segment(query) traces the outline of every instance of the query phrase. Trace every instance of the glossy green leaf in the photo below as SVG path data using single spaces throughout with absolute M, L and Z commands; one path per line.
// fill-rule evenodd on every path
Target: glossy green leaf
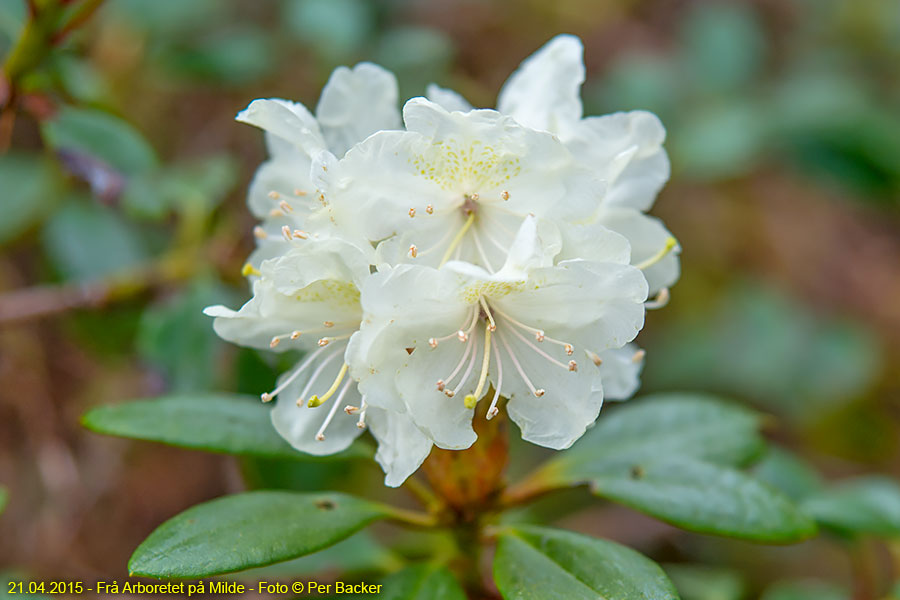
M 587 480 L 612 468 L 639 460 L 675 455 L 696 458 L 727 465 L 741 465 L 762 452 L 764 443 L 758 432 L 760 420 L 757 414 L 745 408 L 708 395 L 671 393 L 649 396 L 631 402 L 602 415 L 595 427 L 570 449 L 548 463 L 545 469 L 554 480 L 575 483 Z
M 342 453 L 320 458 L 295 450 L 277 434 L 270 421 L 269 408 L 253 397 L 208 393 L 204 394 L 176 395 L 94 408 L 82 417 L 82 424 L 93 431 L 104 434 L 158 442 L 193 449 L 266 458 L 284 458 L 296 460 L 326 460 L 369 457 L 372 453 L 359 441 Z
M 46 223 L 42 234 L 44 249 L 56 270 L 66 279 L 79 280 L 89 280 L 120 273 L 143 262 L 146 254 L 135 232 L 111 209 L 90 203 L 90 199 L 70 198 L 65 206 L 54 213 Z
M 809 498 L 803 504 L 803 508 L 822 525 L 841 532 L 853 534 L 869 534 L 885 537 L 900 537 L 900 486 L 895 480 L 874 476 L 861 478 L 843 483 Z
M 796 456 L 783 449 L 775 447 L 769 447 L 764 456 L 754 467 L 753 472 L 756 478 L 772 486 L 782 492 L 794 501 L 800 501 L 821 490 L 823 485 L 819 474 Z
M 202 577 L 231 572 L 270 564 L 313 553 L 348 537 L 371 522 L 389 516 L 389 508 L 339 493 L 304 493 L 273 491 L 255 491 L 221 498 L 195 506 L 162 524 L 135 551 L 128 564 L 130 574 L 164 578 Z
M 507 530 L 500 535 L 493 568 L 495 582 L 505 600 L 674 600 L 678 597 L 674 587 L 659 566 L 636 551 L 615 543 L 561 530 L 533 527 L 519 527 Z
M 673 457 L 647 461 L 637 461 L 629 465 L 620 465 L 594 477 L 591 482 L 592 491 L 597 495 L 625 505 L 687 530 L 770 543 L 792 543 L 809 537 L 816 532 L 815 523 L 807 517 L 786 497 L 767 485 L 739 471 L 730 468 L 681 457 Z
M 0 245 L 12 239 L 33 225 L 49 212 L 55 200 L 54 185 L 54 175 L 48 163 L 38 156 L 8 154 L 0 156 L 0 179 L 3 189 L 0 195 Z
M 101 160 L 126 175 L 131 175 L 146 171 L 154 167 L 157 161 L 154 150 L 140 133 L 129 123 L 109 113 L 100 110 L 65 107 L 53 118 L 43 124 L 43 134 L 48 144 L 55 149 L 82 153 Z
M 398 572 L 384 579 L 382 583 L 382 593 L 378 597 L 387 600 L 466 600 L 466 595 L 459 583 L 450 571 L 446 567 L 431 565 L 416 565 Z

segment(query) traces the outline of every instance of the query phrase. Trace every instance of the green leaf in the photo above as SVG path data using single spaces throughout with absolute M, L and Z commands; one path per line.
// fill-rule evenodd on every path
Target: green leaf
M 770 543 L 792 543 L 809 537 L 816 532 L 815 524 L 784 496 L 767 485 L 737 470 L 687 458 L 674 456 L 613 467 L 592 479 L 591 488 L 596 495 L 618 502 L 687 530 Z
M 55 199 L 53 174 L 47 161 L 36 156 L 9 154 L 0 156 L 0 179 L 3 183 L 3 191 L 0 195 L 0 245 L 13 239 L 40 220 L 51 208 Z
M 268 409 L 254 397 L 220 394 L 173 395 L 150 400 L 140 400 L 119 405 L 96 407 L 82 417 L 82 424 L 90 430 L 104 434 L 158 442 L 198 450 L 266 458 L 286 458 L 296 460 L 320 460 L 370 457 L 371 452 L 359 441 L 342 453 L 320 458 L 295 450 L 278 435 L 271 423 Z
M 783 449 L 775 447 L 770 447 L 760 462 L 756 464 L 753 471 L 756 478 L 768 484 L 782 492 L 794 501 L 799 501 L 821 490 L 823 485 L 818 473 L 796 456 Z
M 672 564 L 664 566 L 664 570 L 674 584 L 682 600 L 740 600 L 745 597 L 746 587 L 740 574 L 734 570 L 697 564 Z
M 856 534 L 870 534 L 882 537 L 900 537 L 900 485 L 895 481 L 885 477 L 871 476 L 845 482 L 807 499 L 801 506 L 822 525 L 843 533 Z
M 570 449 L 548 463 L 545 467 L 551 478 L 567 483 L 582 482 L 623 464 L 655 457 L 665 457 L 675 455 L 701 459 L 726 465 L 741 465 L 762 452 L 764 443 L 758 432 L 760 419 L 757 414 L 747 409 L 712 396 L 693 394 L 672 393 L 647 396 L 602 415 L 595 427 Z
M 493 567 L 495 582 L 505 600 L 648 600 L 677 599 L 675 588 L 658 565 L 634 550 L 606 540 L 601 540 L 565 531 L 534 527 L 519 527 L 507 530 L 500 535 Z
M 161 525 L 135 550 L 128 564 L 130 574 L 164 578 L 204 577 L 266 565 L 313 553 L 348 537 L 373 521 L 388 517 L 391 511 L 388 507 L 338 493 L 302 493 L 275 491 L 255 491 L 221 498 L 192 507 Z
M 145 253 L 136 234 L 112 210 L 73 197 L 47 221 L 42 234 L 44 249 L 56 270 L 67 279 L 80 280 L 90 280 L 122 272 L 143 262 Z
M 150 170 L 156 165 L 157 159 L 152 147 L 134 127 L 125 121 L 111 114 L 99 110 L 63 107 L 54 118 L 45 122 L 43 126 L 43 134 L 49 146 L 57 150 L 63 149 L 89 155 L 103 161 L 124 174 L 131 175 Z
M 289 32 L 298 39 L 309 44 L 313 51 L 328 58 L 339 59 L 350 55 L 359 48 L 371 35 L 375 21 L 375 10 L 372 4 L 363 0 L 289 0 L 282 5 L 282 22 Z
M 446 567 L 431 565 L 417 565 L 405 569 L 386 578 L 382 583 L 382 594 L 378 597 L 384 600 L 466 600 L 465 593 L 453 575 Z
M 845 589 L 827 581 L 811 580 L 790 580 L 776 583 L 766 589 L 760 597 L 760 600 L 850 600 L 851 594 Z

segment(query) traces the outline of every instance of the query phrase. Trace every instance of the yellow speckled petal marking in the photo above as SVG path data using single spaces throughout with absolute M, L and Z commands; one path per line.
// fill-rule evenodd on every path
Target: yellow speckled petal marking
M 436 142 L 422 153 L 410 159 L 417 174 L 436 183 L 444 190 L 470 191 L 499 187 L 502 183 L 519 174 L 521 170 L 519 158 L 498 153 L 496 149 L 477 140 L 467 142 L 452 138 L 447 140 Z

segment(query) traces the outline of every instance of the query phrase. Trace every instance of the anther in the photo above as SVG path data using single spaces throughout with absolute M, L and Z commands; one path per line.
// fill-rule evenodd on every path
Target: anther
M 316 433 L 315 439 L 320 442 L 325 440 L 325 435 L 320 433 L 318 433 L 317 435 Z
M 445 392 L 444 393 L 448 398 L 452 398 L 455 394 L 455 392 L 453 390 L 447 389 L 443 391 Z
M 478 193 L 473 193 L 469 195 L 469 199 L 473 201 L 478 201 L 480 197 Z
M 636 351 L 632 357 L 632 361 L 633 363 L 637 363 L 641 362 L 644 358 L 646 354 L 645 350 L 641 349 L 641 350 Z
M 334 326 L 334 322 L 332 321 L 324 321 L 323 323 L 324 327 L 329 328 L 333 327 Z
M 285 216 L 284 212 L 279 209 L 275 208 L 272 208 L 269 213 L 270 217 L 276 218 L 283 217 Z
M 573 372 L 577 371 L 577 362 L 574 360 L 570 360 L 568 364 L 568 369 Z
M 343 410 L 346 414 L 351 415 L 355 414 L 359 411 L 359 407 L 354 406 L 350 405 L 346 405 Z
M 298 188 L 297 188 L 293 190 L 294 195 L 299 197 L 306 196 L 308 192 L 305 191 Z
M 408 212 L 410 218 L 414 218 L 416 215 L 416 209 L 414 208 L 410 208 Z
M 273 397 L 270 393 L 266 392 L 260 395 L 260 397 L 261 401 L 265 403 L 270 402 L 273 398 Z
M 330 339 L 326 337 L 322 337 L 324 338 L 320 338 L 317 342 L 318 346 L 322 347 L 326 346 L 330 343 Z
M 460 329 L 457 333 L 457 338 L 458 338 L 460 342 L 466 342 L 468 339 L 468 335 L 465 331 L 461 330 Z
M 499 410 L 495 405 L 488 410 L 487 415 L 487 419 L 491 419 L 496 416 L 499 412 Z
M 570 344 L 565 344 L 564 349 L 567 355 L 570 356 L 574 353 L 574 347 Z
M 280 199 L 280 195 L 277 191 L 273 190 L 269 192 L 268 193 L 268 197 L 272 199 Z
M 290 338 L 291 340 L 295 340 L 299 338 L 302 334 L 302 332 L 298 330 L 296 330 L 291 333 Z
M 438 346 L 438 342 L 436 338 L 432 337 L 433 338 L 429 338 L 428 343 L 431 348 L 435 348 Z
M 268 233 L 260 226 L 254 226 L 253 232 L 254 236 L 259 239 L 265 239 L 268 237 Z
M 287 201 L 282 199 L 279 203 L 279 206 L 283 211 L 288 212 L 293 212 L 293 208 Z
M 436 383 L 436 387 L 438 391 L 444 391 L 446 385 L 444 381 L 445 380 L 438 380 Z
M 282 232 L 283 237 L 289 242 L 292 238 L 292 232 L 289 226 L 288 225 L 284 225 L 281 230 Z
M 430 215 L 431 214 L 433 214 L 434 210 L 433 205 L 429 204 L 426 207 L 426 213 Z
M 409 250 L 409 256 L 412 258 L 416 258 L 418 253 L 417 248 L 417 246 L 413 244 L 414 245 L 410 245 Z
M 241 272 L 242 276 L 246 277 L 252 275 L 258 276 L 262 273 L 257 269 L 250 263 L 246 263 L 242 268 Z
M 308 234 L 304 231 L 300 230 L 294 230 L 292 235 L 296 238 L 302 239 L 306 239 L 308 238 Z
M 541 397 L 545 394 L 545 390 L 541 388 L 539 388 L 534 391 L 534 395 L 537 397 Z
M 543 342 L 545 338 L 545 335 L 543 331 L 537 331 L 535 334 L 535 340 L 539 342 Z
M 279 345 L 280 341 L 280 337 L 273 337 L 270 342 L 270 344 L 269 344 L 271 348 L 274 348 Z
M 603 361 L 601 357 L 595 353 L 591 352 L 589 354 L 592 361 L 598 367 L 602 365 Z
M 505 201 L 509 199 L 510 195 L 508 191 L 504 190 L 505 191 L 502 191 L 500 195 L 503 200 Z

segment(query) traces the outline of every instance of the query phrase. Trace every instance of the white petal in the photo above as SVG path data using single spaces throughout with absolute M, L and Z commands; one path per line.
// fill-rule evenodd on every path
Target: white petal
M 621 348 L 613 348 L 597 353 L 602 362 L 599 368 L 602 389 L 606 400 L 613 401 L 625 400 L 633 396 L 640 384 L 639 378 L 644 362 L 643 356 L 636 344 L 628 344 Z
M 285 215 L 282 219 L 285 224 L 289 224 L 294 228 L 305 229 L 304 218 L 310 212 L 311 204 L 308 196 L 296 196 L 295 191 L 310 194 L 314 191 L 309 175 L 311 163 L 310 158 L 303 152 L 292 147 L 290 151 L 276 155 L 260 165 L 251 182 L 248 195 L 248 206 L 255 217 L 262 219 L 272 219 L 272 210 L 279 210 Z M 282 201 L 289 203 L 293 210 L 285 212 L 279 207 Z
M 596 262 L 607 262 L 623 264 L 630 264 L 631 247 L 627 238 L 619 232 L 598 223 L 582 224 L 559 223 L 559 229 L 562 241 L 562 251 L 555 257 L 558 262 L 581 259 Z
M 599 223 L 625 236 L 629 241 L 632 253 L 631 262 L 636 265 L 651 259 L 660 253 L 672 236 L 659 219 L 644 214 L 634 209 L 622 207 L 602 208 L 597 217 Z M 661 288 L 670 287 L 678 280 L 680 273 L 679 255 L 681 247 L 677 246 L 656 263 L 644 269 L 643 272 L 649 284 L 649 296 L 655 296 Z
M 633 111 L 583 119 L 565 140 L 572 152 L 592 168 L 600 169 L 609 187 L 603 203 L 610 205 L 627 206 L 645 211 L 651 207 L 657 195 L 670 176 L 670 167 L 667 155 L 662 146 L 665 139 L 665 130 L 658 118 L 651 113 L 644 111 Z
M 346 405 L 361 406 L 361 397 L 352 381 L 346 393 L 337 405 L 338 393 L 334 394 L 328 401 L 318 407 L 298 406 L 297 400 L 308 384 L 311 375 L 322 358 L 312 364 L 279 394 L 275 406 L 271 412 L 271 420 L 278 433 L 296 449 L 314 455 L 326 455 L 339 452 L 347 448 L 363 431 L 357 426 L 357 417 L 346 414 L 343 409 Z M 328 363 L 327 367 L 321 371 L 307 394 L 321 394 L 326 391 L 337 375 L 343 362 L 338 358 Z M 334 413 L 329 424 L 324 431 L 324 440 L 317 440 L 317 434 L 334 408 Z M 283 381 L 289 374 L 279 377 L 279 382 Z
M 263 276 L 272 280 L 275 284 L 275 289 L 286 296 L 300 294 L 303 289 L 317 281 L 327 281 L 332 297 L 329 301 L 335 304 L 351 304 L 358 307 L 359 297 L 358 287 L 369 274 L 369 269 L 371 250 L 338 238 L 328 238 L 316 239 L 311 238 L 299 242 L 288 249 L 280 256 L 264 262 L 260 267 Z
M 499 111 L 512 116 L 520 123 L 528 127 L 562 134 L 568 131 L 582 116 L 582 105 L 579 95 L 580 88 L 585 78 L 583 59 L 583 47 L 579 38 L 569 35 L 561 35 L 554 38 L 530 57 L 525 60 L 506 82 L 500 92 L 497 104 Z
M 394 413 L 376 408 L 368 408 L 366 420 L 369 427 L 378 443 L 378 447 L 375 458 L 386 473 L 385 484 L 391 487 L 398 487 L 413 473 L 418 469 L 430 453 L 433 444 L 415 425 L 409 415 Z
M 315 119 L 302 104 L 296 103 L 281 99 L 257 99 L 250 103 L 247 108 L 237 115 L 236 120 L 256 126 L 281 139 L 291 145 L 301 149 L 308 155 L 325 147 L 325 143 L 318 124 Z M 270 150 L 274 148 L 270 145 Z
M 339 157 L 344 155 L 348 149 L 377 131 L 399 129 L 401 124 L 398 102 L 398 90 L 395 76 L 381 67 L 371 63 L 360 63 L 353 68 L 339 67 L 333 72 L 323 91 L 316 109 L 316 116 L 330 151 Z
M 456 92 L 447 88 L 443 88 L 435 84 L 429 84 L 427 87 L 426 96 L 429 100 L 439 105 L 449 112 L 457 111 L 460 112 L 468 112 L 474 108 L 463 96 Z

